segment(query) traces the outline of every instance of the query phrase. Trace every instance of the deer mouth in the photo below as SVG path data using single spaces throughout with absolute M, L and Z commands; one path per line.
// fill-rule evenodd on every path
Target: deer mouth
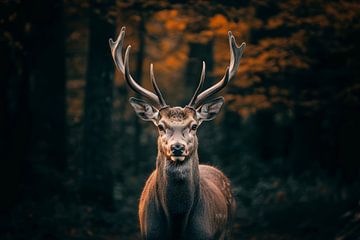
M 176 156 L 178 155 L 171 155 L 170 158 L 172 161 L 179 162 L 177 161 L 182 162 L 185 160 L 186 156 L 184 155 Z

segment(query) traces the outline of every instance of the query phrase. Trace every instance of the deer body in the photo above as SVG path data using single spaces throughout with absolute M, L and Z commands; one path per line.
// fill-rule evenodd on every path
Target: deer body
M 198 140 L 195 133 L 199 118 L 194 110 L 177 107 L 173 108 L 167 108 L 160 111 L 161 118 L 157 121 L 158 126 L 167 126 L 159 128 L 158 151 L 156 169 L 149 178 L 141 196 L 139 207 L 139 216 L 141 232 L 144 239 L 224 239 L 228 237 L 235 206 L 235 201 L 232 196 L 229 181 L 222 172 L 213 167 L 199 164 L 198 151 Z M 170 148 L 177 144 L 182 144 L 184 148 L 183 153 L 176 155 Z M 175 159 L 180 157 L 185 155 L 184 159 Z
M 155 93 L 145 89 L 136 83 L 130 74 L 129 67 L 129 56 L 130 46 L 127 48 L 124 61 L 121 53 L 126 29 L 123 27 L 116 42 L 110 41 L 111 52 L 115 63 L 124 76 L 127 82 L 132 89 L 159 105 L 159 108 L 141 99 L 130 98 L 130 103 L 139 117 L 144 120 L 153 122 L 158 129 L 159 134 L 158 141 L 158 152 L 155 169 L 148 179 L 142 193 L 139 205 L 139 219 L 142 238 L 148 240 L 223 240 L 229 238 L 232 219 L 234 215 L 236 203 L 231 192 L 230 182 L 221 171 L 213 167 L 205 165 L 199 165 L 197 130 L 201 123 L 214 119 L 224 103 L 224 99 L 221 97 L 210 100 L 208 98 L 222 89 L 236 74 L 245 45 L 245 43 L 238 47 L 232 34 L 229 31 L 230 57 L 230 63 L 223 78 L 215 85 L 200 93 L 205 77 L 205 62 L 203 66 L 199 84 L 189 104 L 184 107 L 171 107 L 167 105 L 156 83 L 153 71 L 153 65 L 150 66 L 150 76 Z
M 139 206 L 139 215 L 141 232 L 144 239 L 228 239 L 230 232 L 231 222 L 234 215 L 235 207 L 235 202 L 231 195 L 229 188 L 230 185 L 228 179 L 218 170 L 212 167 L 204 165 L 198 165 L 195 170 L 189 170 L 185 175 L 181 174 L 183 178 L 179 181 L 176 170 L 165 171 L 165 177 L 161 173 L 162 169 L 156 169 L 149 178 L 143 191 Z

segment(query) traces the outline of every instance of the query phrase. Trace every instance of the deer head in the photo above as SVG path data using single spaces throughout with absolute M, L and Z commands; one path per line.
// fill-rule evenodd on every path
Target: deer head
M 214 119 L 220 110 L 224 102 L 224 97 L 219 97 L 208 101 L 211 96 L 223 89 L 227 84 L 236 74 L 245 45 L 243 42 L 239 48 L 231 32 L 228 32 L 230 48 L 230 64 L 226 69 L 224 77 L 217 83 L 204 91 L 200 93 L 203 84 L 205 79 L 205 62 L 203 62 L 200 80 L 197 88 L 189 103 L 184 107 L 171 107 L 167 105 L 155 80 L 153 68 L 153 64 L 150 65 L 150 77 L 155 93 L 152 92 L 140 86 L 132 77 L 129 70 L 129 55 L 131 47 L 130 44 L 126 50 L 124 60 L 122 56 L 122 48 L 125 35 L 125 27 L 123 27 L 116 41 L 109 40 L 112 56 L 117 67 L 124 75 L 125 79 L 130 87 L 136 92 L 150 100 L 150 102 L 135 98 L 130 98 L 130 103 L 139 117 L 144 120 L 153 122 L 158 129 L 159 135 L 158 143 L 159 151 L 169 160 L 177 162 L 182 162 L 194 153 L 197 149 L 197 140 L 196 131 L 202 122 Z

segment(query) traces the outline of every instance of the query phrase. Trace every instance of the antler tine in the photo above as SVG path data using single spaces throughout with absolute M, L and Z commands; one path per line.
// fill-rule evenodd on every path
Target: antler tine
M 126 50 L 125 55 L 125 73 L 124 73 L 126 81 L 133 90 L 141 95 L 142 95 L 148 98 L 161 106 L 162 106 L 161 102 L 159 101 L 159 97 L 153 93 L 146 89 L 140 86 L 132 77 L 130 73 L 129 62 L 129 55 L 131 47 L 130 45 L 129 45 Z
M 229 31 L 228 34 L 229 38 L 230 52 L 230 73 L 229 78 L 231 79 L 236 75 L 240 62 L 243 52 L 246 46 L 246 44 L 244 41 L 238 48 L 238 44 L 237 46 L 235 38 L 233 35 L 231 31 Z
M 195 91 L 195 92 L 188 105 L 186 106 L 190 106 L 190 107 L 194 105 L 196 98 L 203 85 L 205 78 L 205 74 L 206 66 L 204 60 L 202 63 L 202 70 L 200 80 L 198 86 Z
M 227 67 L 225 73 L 224 77 L 217 83 L 211 87 L 207 89 L 200 94 L 198 96 L 194 104 L 195 109 L 197 107 L 203 102 L 211 96 L 215 94 L 221 90 L 227 85 L 230 80 L 229 73 L 230 75 L 229 67 Z
M 125 72 L 124 63 L 122 56 L 122 50 L 125 34 L 126 27 L 122 27 L 117 39 L 115 42 L 110 38 L 109 40 L 109 44 L 110 46 L 113 59 L 118 69 L 123 73 Z
M 136 92 L 148 98 L 162 107 L 163 107 L 165 102 L 162 97 L 162 96 L 157 95 L 148 90 L 140 86 L 133 78 L 130 73 L 129 66 L 129 57 L 131 46 L 129 45 L 126 50 L 125 55 L 125 59 L 123 59 L 122 54 L 122 50 L 125 34 L 126 27 L 122 27 L 121 31 L 116 41 L 115 42 L 111 39 L 109 39 L 109 44 L 110 46 L 113 59 L 119 71 L 121 71 L 124 75 L 126 81 L 131 88 Z M 157 91 L 158 90 L 157 88 L 156 93 L 158 94 L 161 91 Z
M 232 78 L 236 75 L 240 62 L 241 57 L 245 48 L 246 44 L 243 42 L 239 48 L 237 45 L 235 39 L 231 31 L 229 31 L 228 34 L 229 38 L 230 52 L 230 64 L 226 69 L 226 71 L 224 77 L 217 83 L 211 87 L 201 93 L 197 96 L 195 96 L 195 100 L 193 102 L 193 106 L 196 107 L 198 106 L 208 98 L 214 94 L 218 92 L 224 88 Z
M 155 78 L 153 70 L 153 65 L 151 62 L 150 67 L 150 76 L 152 85 L 155 91 L 157 96 L 158 96 L 158 99 L 162 107 L 167 106 L 166 102 L 165 101 L 157 84 Z

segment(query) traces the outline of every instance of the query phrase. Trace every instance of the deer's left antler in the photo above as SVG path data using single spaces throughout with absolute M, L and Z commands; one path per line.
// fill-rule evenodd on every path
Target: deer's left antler
M 220 81 L 204 91 L 199 94 L 199 92 L 203 84 L 205 77 L 205 63 L 203 62 L 202 72 L 199 84 L 191 100 L 187 106 L 195 108 L 197 107 L 207 99 L 211 96 L 223 89 L 232 78 L 236 75 L 240 62 L 240 60 L 246 45 L 243 41 L 239 48 L 236 43 L 235 38 L 230 30 L 228 33 L 229 38 L 230 52 L 230 65 L 226 69 L 225 75 Z

